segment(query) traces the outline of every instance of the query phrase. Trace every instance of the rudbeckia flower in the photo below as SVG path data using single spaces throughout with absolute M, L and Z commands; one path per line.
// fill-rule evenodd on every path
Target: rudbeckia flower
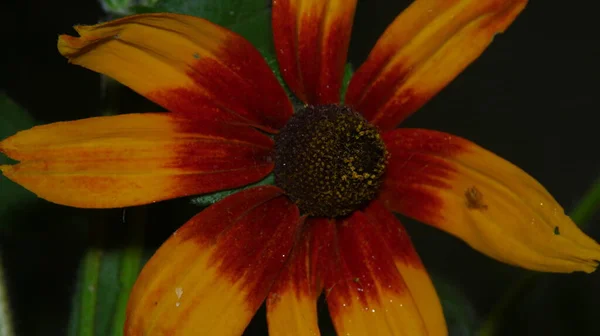
M 71 62 L 114 78 L 171 112 L 120 115 L 49 124 L 21 132 L 0 142 L 0 150 L 20 163 L 0 167 L 5 176 L 51 202 L 82 208 L 125 207 L 246 186 L 274 174 L 274 185 L 251 187 L 230 195 L 199 213 L 172 235 L 146 264 L 129 296 L 125 335 L 240 335 L 264 301 L 271 335 L 318 335 L 316 301 L 324 294 L 337 333 L 345 335 L 446 335 L 447 330 L 437 293 L 403 226 L 393 213 L 399 213 L 451 233 L 482 253 L 503 262 L 533 270 L 553 272 L 594 271 L 600 258 L 600 246 L 577 228 L 546 189 L 519 168 L 462 137 L 431 130 L 396 128 L 482 53 L 496 33 L 503 32 L 525 6 L 526 0 L 415 0 L 383 33 L 363 65 L 354 73 L 343 98 L 341 88 L 356 0 L 273 0 L 272 21 L 275 49 L 280 72 L 291 92 L 305 104 L 296 109 L 260 53 L 245 38 L 200 18 L 171 14 L 137 15 L 91 26 L 76 26 L 80 37 L 60 36 L 57 49 Z

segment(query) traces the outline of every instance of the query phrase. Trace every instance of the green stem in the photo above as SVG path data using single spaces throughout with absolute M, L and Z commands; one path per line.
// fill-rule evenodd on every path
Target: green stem
M 2 261 L 2 257 L 0 254 L 0 336 L 10 336 L 14 335 L 14 331 L 12 325 L 12 319 L 11 314 L 10 303 L 8 295 L 6 288 L 6 283 L 4 273 L 4 269 Z
M 119 271 L 120 288 L 117 299 L 116 312 L 114 316 L 111 335 L 116 336 L 123 335 L 123 327 L 125 322 L 127 302 L 131 291 L 139 273 L 142 263 L 144 238 L 146 218 L 146 208 L 142 207 L 130 209 L 134 212 L 131 218 L 129 228 L 129 235 L 132 239 L 124 250 Z
M 100 274 L 100 266 L 102 258 L 102 249 L 94 248 L 88 251 L 84 257 L 83 266 L 83 279 L 82 283 L 84 287 L 80 289 L 81 295 L 81 310 L 89 313 L 81 314 L 81 319 L 79 325 L 79 330 L 78 335 L 83 336 L 95 336 L 95 314 L 97 298 L 97 291 Z
M 502 322 L 507 312 L 512 309 L 523 295 L 526 289 L 531 288 L 538 278 L 542 273 L 527 272 L 508 289 L 502 297 L 496 304 L 478 332 L 478 336 L 495 336 L 498 332 Z M 584 229 L 596 213 L 600 208 L 600 176 L 588 190 L 581 199 L 579 203 L 572 211 L 570 216 L 574 222 L 578 224 L 580 228 Z
M 590 222 L 593 217 L 600 209 L 600 176 L 592 185 L 584 196 L 580 201 L 577 207 L 571 212 L 570 216 L 574 222 L 578 224 L 580 228 L 585 229 Z

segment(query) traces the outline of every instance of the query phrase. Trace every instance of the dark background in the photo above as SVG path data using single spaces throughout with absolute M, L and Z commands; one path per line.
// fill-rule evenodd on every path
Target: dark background
M 453 133 L 474 141 L 516 164 L 540 181 L 567 210 L 571 209 L 600 174 L 597 126 L 597 80 L 600 76 L 597 13 L 569 1 L 533 1 L 504 35 L 498 35 L 489 49 L 449 86 L 406 122 L 404 126 L 429 128 Z M 94 23 L 104 16 L 95 0 L 11 1 L 2 3 L 3 45 L 2 89 L 43 123 L 98 115 L 103 106 L 99 75 L 79 67 L 69 65 L 56 51 L 56 38 L 59 33 L 72 33 L 71 25 L 78 23 Z M 93 218 L 98 222 L 119 217 L 122 213 L 113 210 L 87 211 L 67 208 L 39 201 L 31 207 L 18 211 L 19 224 L 0 233 L 0 241 L 16 315 L 16 327 L 19 335 L 64 335 L 78 259 L 87 241 L 80 238 L 77 220 Z M 596 335 L 600 316 L 600 273 L 591 274 L 545 275 L 522 296 L 522 303 L 510 314 L 504 335 Z M 493 261 L 473 251 L 460 241 L 424 225 L 406 221 L 417 248 L 433 276 L 451 288 L 470 305 L 466 324 L 479 323 L 508 287 L 522 275 L 522 271 Z M 351 45 L 350 61 L 357 66 L 364 59 L 380 34 L 409 1 L 370 0 L 359 2 Z M 169 203 L 152 208 L 167 223 L 159 230 L 157 242 L 182 223 L 169 217 Z M 588 226 L 588 231 L 596 240 L 600 240 L 600 229 L 597 215 Z

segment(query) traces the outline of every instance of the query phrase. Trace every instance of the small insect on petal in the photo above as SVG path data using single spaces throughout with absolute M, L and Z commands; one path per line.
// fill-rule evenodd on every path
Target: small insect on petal
M 398 129 L 384 134 L 384 140 L 391 156 L 380 196 L 386 207 L 446 231 L 462 239 L 479 251 L 504 262 L 533 270 L 555 272 L 594 271 L 600 259 L 600 245 L 583 233 L 564 212 L 558 203 L 537 181 L 517 167 L 471 142 L 453 135 L 428 130 L 408 129 Z

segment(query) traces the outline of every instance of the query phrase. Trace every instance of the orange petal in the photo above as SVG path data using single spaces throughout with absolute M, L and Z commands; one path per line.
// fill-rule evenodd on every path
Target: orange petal
M 55 123 L 36 127 L 19 133 L 0 142 L 0 151 L 21 163 L 1 166 L 0 169 L 5 176 L 51 202 L 83 208 L 109 208 L 144 204 L 172 198 L 238 187 L 260 180 L 272 170 L 271 153 L 272 139 L 249 127 L 197 120 L 170 113 L 147 113 L 85 119 L 76 121 Z
M 393 129 L 403 120 L 418 109 L 452 80 L 484 51 L 497 33 L 503 32 L 523 9 L 527 0 L 417 0 L 399 15 L 380 38 L 367 60 L 355 73 L 350 83 L 346 96 L 346 103 L 361 111 L 366 118 L 384 130 Z
M 75 26 L 81 37 L 77 38 L 65 35 L 59 36 L 58 49 L 71 62 L 112 77 L 172 112 L 190 113 L 208 120 L 216 120 L 253 125 L 271 131 L 281 128 L 292 114 L 292 107 L 283 89 L 258 51 L 247 41 L 239 35 L 200 18 L 175 14 L 156 13 L 131 16 L 91 26 Z
M 318 240 L 324 245 L 320 248 L 328 251 L 328 257 L 321 259 L 320 269 L 323 275 L 326 299 L 335 328 L 339 335 L 426 335 L 428 329 L 416 303 L 420 298 L 414 297 L 396 266 L 392 252 L 379 228 L 379 224 L 360 211 L 356 211 L 348 218 L 336 221 L 323 221 L 318 228 Z
M 356 0 L 275 0 L 273 4 L 272 20 L 274 40 L 278 62 L 283 77 L 290 89 L 303 101 L 308 104 L 321 104 L 340 103 L 340 92 L 356 4 Z
M 270 336 L 281 335 L 291 336 L 296 335 L 316 336 L 320 334 L 318 325 L 316 304 L 321 291 L 321 285 L 317 275 L 316 265 L 315 261 L 319 252 L 315 247 L 314 225 L 318 225 L 313 218 L 306 221 L 306 228 L 300 241 L 295 246 L 291 257 L 284 269 L 270 291 L 267 302 L 267 317 Z
M 246 326 L 265 299 L 272 284 L 282 269 L 294 242 L 299 224 L 299 213 L 297 207 L 288 200 L 280 189 L 270 186 L 249 189 L 232 195 L 213 205 L 194 217 L 167 240 L 144 267 L 133 289 L 128 302 L 125 335 L 241 335 Z
M 387 246 L 390 250 L 397 268 L 405 282 L 410 292 L 413 297 L 427 328 L 427 335 L 433 336 L 440 335 L 447 335 L 448 333 L 441 304 L 431 280 L 424 266 L 411 241 L 407 231 L 397 218 L 378 201 L 372 201 L 365 210 L 365 212 L 372 222 L 380 226 L 383 237 Z
M 446 231 L 462 239 L 477 250 L 501 261 L 533 270 L 555 272 L 594 271 L 600 259 L 600 245 L 583 233 L 565 213 L 563 209 L 537 181 L 517 167 L 473 143 L 459 137 L 435 131 L 411 129 L 398 129 L 384 134 L 383 138 L 391 155 L 380 197 L 386 207 Z

